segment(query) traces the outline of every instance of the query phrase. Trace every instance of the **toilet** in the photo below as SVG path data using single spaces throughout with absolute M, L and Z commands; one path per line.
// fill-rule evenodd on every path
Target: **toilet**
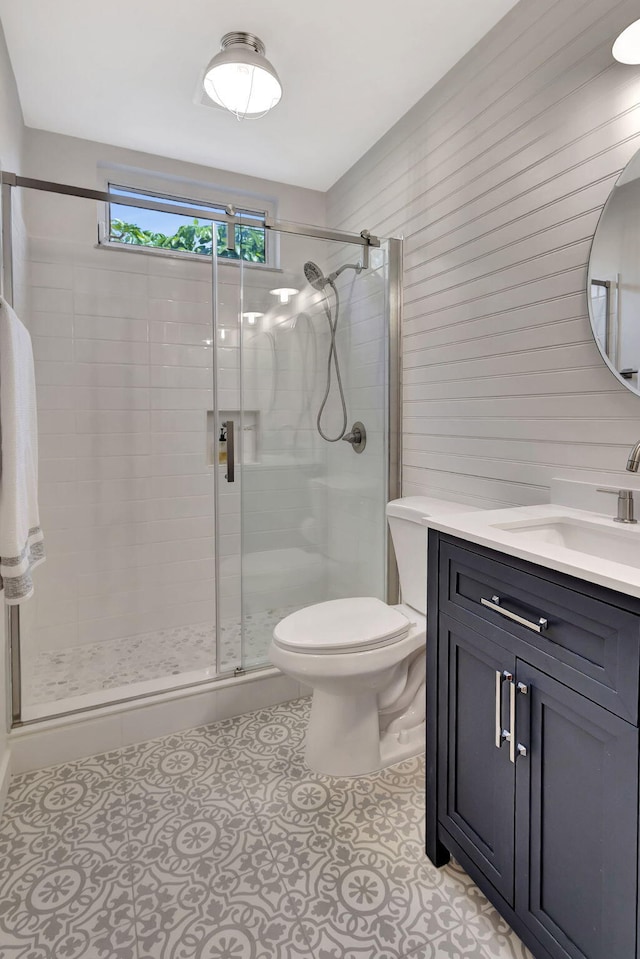
M 425 746 L 426 544 L 428 517 L 475 511 L 476 507 L 414 495 L 389 502 L 386 511 L 399 569 L 402 603 L 392 607 L 373 597 L 358 597 L 333 600 L 306 607 L 281 620 L 275 628 L 268 657 L 282 672 L 313 688 L 312 706 L 306 736 L 306 762 L 316 772 L 337 776 L 365 775 L 422 752 Z

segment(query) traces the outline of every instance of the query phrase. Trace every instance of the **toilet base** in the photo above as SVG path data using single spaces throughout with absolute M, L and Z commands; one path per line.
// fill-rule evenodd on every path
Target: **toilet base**
M 343 696 L 316 689 L 313 695 L 311 711 L 307 730 L 305 758 L 309 768 L 316 772 L 337 777 L 354 777 L 367 775 L 423 752 L 425 748 L 426 727 L 424 722 L 413 728 L 380 734 L 377 695 L 373 690 Z
M 347 695 L 336 695 L 317 688 L 313 693 L 312 706 L 307 729 L 305 758 L 308 766 L 317 772 L 335 776 L 354 776 L 363 775 L 380 767 L 380 740 L 376 692 L 368 690 Z
M 386 733 L 382 735 L 380 743 L 381 763 L 380 768 L 400 762 L 425 752 L 426 744 L 426 723 L 422 722 L 419 726 L 408 730 L 403 730 L 398 733 Z

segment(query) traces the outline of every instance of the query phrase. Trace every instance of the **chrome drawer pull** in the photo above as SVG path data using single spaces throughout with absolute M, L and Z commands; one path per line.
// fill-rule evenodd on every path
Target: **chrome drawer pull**
M 540 617 L 537 622 L 533 622 L 522 617 L 500 605 L 501 600 L 499 596 L 495 595 L 491 597 L 491 601 L 484 598 L 480 599 L 481 604 L 509 619 L 518 623 L 538 633 L 544 632 L 548 625 L 548 619 Z

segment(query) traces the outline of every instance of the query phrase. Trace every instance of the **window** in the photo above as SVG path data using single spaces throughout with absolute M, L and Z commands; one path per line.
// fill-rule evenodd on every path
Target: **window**
M 108 243 L 145 247 L 176 253 L 210 257 L 212 252 L 212 238 L 215 237 L 217 255 L 222 258 L 260 263 L 267 263 L 264 221 L 264 213 L 237 209 L 238 216 L 245 222 L 235 225 L 235 250 L 229 250 L 227 240 L 227 223 L 216 221 L 216 215 L 225 214 L 223 205 L 208 204 L 109 184 L 109 192 L 120 196 L 159 202 L 166 206 L 187 206 L 196 211 L 202 211 L 202 217 L 186 216 L 180 213 L 163 212 L 111 202 L 108 211 Z

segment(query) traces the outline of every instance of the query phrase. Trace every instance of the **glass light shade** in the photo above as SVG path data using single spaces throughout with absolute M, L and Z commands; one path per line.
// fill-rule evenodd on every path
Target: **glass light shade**
M 624 64 L 640 64 L 640 20 L 637 20 L 625 29 L 620 35 L 615 42 L 612 49 L 612 53 L 615 59 Z
M 280 303 L 284 304 L 288 303 L 291 297 L 299 292 L 299 290 L 295 288 L 278 288 L 270 290 L 270 294 L 277 296 L 279 299 Z
M 282 88 L 275 70 L 266 58 L 243 45 L 238 44 L 222 51 L 213 58 L 206 70 L 203 83 L 206 94 L 215 102 L 240 117 L 256 117 L 264 115 L 281 100 Z
M 243 317 L 247 319 L 250 325 L 255 325 L 257 319 L 265 315 L 261 312 L 252 311 L 243 313 Z

